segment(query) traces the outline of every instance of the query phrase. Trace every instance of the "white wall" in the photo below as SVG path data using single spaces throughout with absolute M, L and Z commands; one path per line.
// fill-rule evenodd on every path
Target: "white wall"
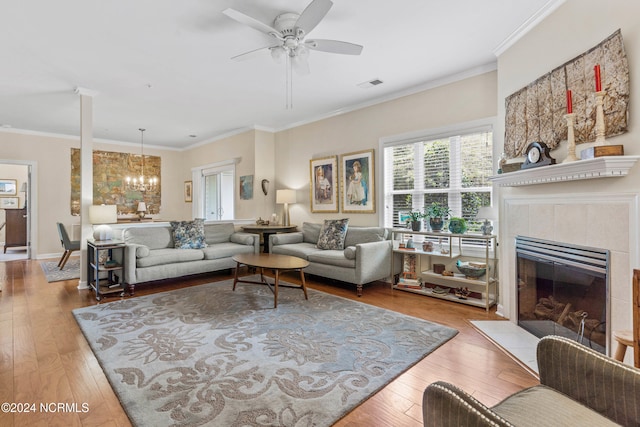
M 463 80 L 341 115 L 276 133 L 276 174 L 277 188 L 292 188 L 297 190 L 297 203 L 290 206 L 291 224 L 301 224 L 305 221 L 318 222 L 328 218 L 349 217 L 352 225 L 377 225 L 381 223 L 382 211 L 380 206 L 382 174 L 378 149 L 380 139 L 409 132 L 431 129 L 496 116 L 496 72 L 490 72 Z M 314 158 L 345 154 L 376 148 L 376 199 L 377 209 L 375 214 L 310 213 L 310 182 L 309 161 Z
M 530 236 L 601 247 L 612 251 L 612 283 L 613 329 L 631 328 L 631 268 L 639 268 L 637 199 L 640 192 L 640 166 L 636 165 L 627 177 L 598 179 L 508 188 L 499 190 L 501 213 L 501 309 L 509 318 L 515 314 L 515 273 L 512 237 L 521 232 Z M 640 131 L 637 126 L 640 120 L 640 109 L 634 108 L 635 82 L 640 81 L 640 26 L 637 18 L 640 14 L 640 2 L 613 0 L 605 3 L 595 0 L 568 0 L 562 6 L 498 58 L 498 130 L 495 135 L 497 148 L 503 146 L 505 114 L 504 99 L 508 96 L 549 71 L 591 48 L 620 28 L 629 62 L 631 89 L 631 103 L 628 133 L 610 139 L 611 144 L 624 144 L 625 155 L 640 155 Z M 566 156 L 566 141 L 550 154 L 560 162 Z M 614 210 L 609 221 L 607 216 L 602 214 Z M 592 143 L 576 147 L 578 152 Z M 630 236 L 626 240 L 619 236 Z M 616 235 L 615 242 L 610 241 Z
M 21 133 L 2 130 L 0 134 L 0 151 L 2 158 L 6 159 L 36 162 L 37 172 L 37 201 L 38 211 L 31 215 L 37 219 L 37 234 L 31 236 L 32 240 L 37 240 L 37 253 L 32 257 L 54 256 L 62 252 L 55 224 L 60 221 L 72 229 L 72 224 L 80 224 L 80 218 L 71 215 L 70 206 L 71 148 L 81 148 L 79 139 L 43 135 L 32 133 Z M 162 206 L 160 216 L 164 219 L 183 219 L 183 187 L 182 172 L 184 168 L 180 153 L 175 151 L 161 150 L 145 147 L 145 154 L 160 156 L 162 160 Z M 94 149 L 100 150 L 135 153 L 139 153 L 139 147 L 135 145 L 115 145 L 95 142 Z

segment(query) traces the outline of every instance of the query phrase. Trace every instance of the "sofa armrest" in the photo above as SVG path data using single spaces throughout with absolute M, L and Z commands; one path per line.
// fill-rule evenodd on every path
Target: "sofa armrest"
M 269 249 L 270 253 L 273 246 L 288 244 L 303 243 L 303 232 L 292 232 L 294 233 L 289 233 L 269 234 Z
M 136 252 L 139 247 L 147 247 L 143 245 L 132 243 L 126 243 L 124 250 L 124 258 L 123 262 L 124 268 L 124 282 L 127 284 L 137 284 L 135 271 L 136 269 L 136 263 L 137 259 Z
M 392 250 L 392 243 L 389 239 L 384 241 L 372 242 L 356 244 L 356 278 L 359 284 L 369 283 L 375 280 L 379 280 L 390 276 L 391 261 L 390 257 Z
M 537 349 L 537 357 L 541 383 L 562 393 L 621 425 L 640 425 L 640 370 L 634 368 L 605 356 L 598 352 L 569 339 L 556 336 L 546 336 L 540 340 Z
M 454 386 L 445 382 L 440 381 L 430 384 L 425 390 L 423 396 L 423 425 L 426 427 L 453 427 L 464 426 L 468 427 L 487 426 L 513 426 L 509 422 L 465 392 Z
M 251 233 L 243 232 L 234 232 L 231 236 L 230 240 L 236 243 L 248 245 L 254 245 L 254 253 L 260 253 L 260 235 Z

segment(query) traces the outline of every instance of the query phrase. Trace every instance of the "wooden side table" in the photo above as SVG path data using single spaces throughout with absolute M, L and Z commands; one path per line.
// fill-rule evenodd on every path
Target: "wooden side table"
M 250 233 L 260 234 L 261 238 L 263 242 L 263 253 L 269 253 L 269 237 L 271 234 L 282 233 L 289 233 L 297 231 L 297 226 L 295 225 L 286 226 L 282 225 L 253 225 L 249 226 L 242 226 L 243 231 Z

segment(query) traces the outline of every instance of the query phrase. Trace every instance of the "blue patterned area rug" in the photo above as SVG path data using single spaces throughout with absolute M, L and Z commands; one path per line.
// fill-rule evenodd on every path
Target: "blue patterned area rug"
M 63 270 L 60 270 L 57 265 L 59 261 L 41 261 L 40 265 L 46 278 L 49 283 L 53 282 L 62 281 L 80 278 L 80 257 L 76 258 L 70 258 L 65 265 Z
M 227 280 L 158 294 L 131 298 L 74 310 L 75 318 L 133 424 L 140 426 L 330 426 L 406 370 L 457 334 L 456 330 L 409 316 L 310 289 L 308 302 L 300 289 L 280 287 L 277 309 L 273 309 L 273 295 L 267 286 L 240 284 L 233 293 L 231 280 Z

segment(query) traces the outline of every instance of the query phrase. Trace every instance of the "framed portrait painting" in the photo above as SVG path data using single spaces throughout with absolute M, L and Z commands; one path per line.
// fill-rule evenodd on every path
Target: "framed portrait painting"
M 193 201 L 193 197 L 192 190 L 193 192 L 192 185 L 192 181 L 185 181 L 184 184 L 184 198 L 185 202 L 191 202 Z
M 329 157 L 319 158 L 310 160 L 310 196 L 311 212 L 316 212 L 337 213 L 339 209 L 338 180 L 338 161 L 337 156 L 331 156 Z
M 346 213 L 375 213 L 375 177 L 374 170 L 375 166 L 374 155 L 374 149 L 365 151 L 345 154 L 341 156 L 342 211 Z

